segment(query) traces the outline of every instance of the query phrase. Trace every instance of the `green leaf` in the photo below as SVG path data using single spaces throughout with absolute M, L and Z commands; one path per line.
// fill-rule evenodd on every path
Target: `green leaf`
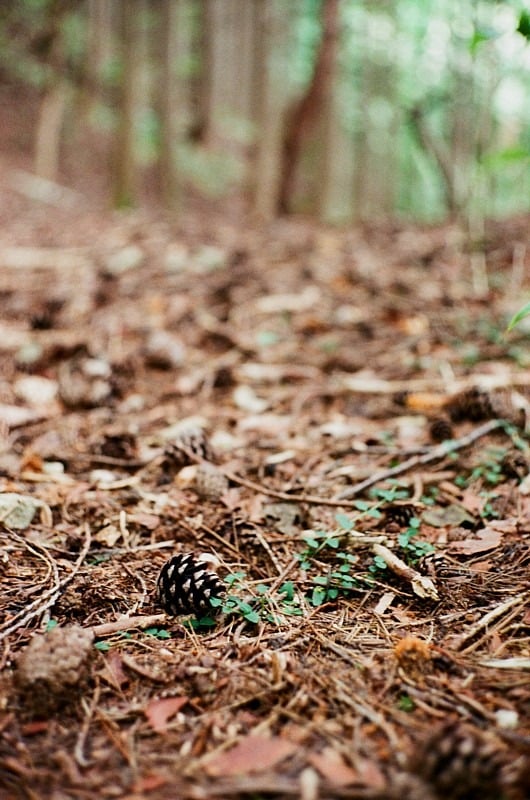
M 530 302 L 529 302 L 524 306 L 513 316 L 508 325 L 507 330 L 508 332 L 512 330 L 521 320 L 530 314 Z
M 254 624 L 258 623 L 260 619 L 259 615 L 256 611 L 252 610 L 249 611 L 243 614 L 244 618 L 245 619 L 249 622 L 250 622 Z
M 109 650 L 111 645 L 107 642 L 103 641 L 99 641 L 94 644 L 94 647 L 100 651 L 104 652 Z
M 50 619 L 47 624 L 46 627 L 46 632 L 50 631 L 58 625 L 58 621 L 54 619 Z
M 342 513 L 335 514 L 335 519 L 337 523 L 343 530 L 347 531 L 351 531 L 354 526 L 354 522 L 347 515 Z
M 409 533 L 400 533 L 397 538 L 398 543 L 400 547 L 405 548 L 409 545 L 410 538 L 408 534 Z
M 315 607 L 320 605 L 324 602 L 326 597 L 326 593 L 324 589 L 317 587 L 312 591 L 311 601 L 311 605 L 315 606 Z
M 380 556 L 375 556 L 374 558 L 374 562 L 375 566 L 379 569 L 387 569 L 387 565 L 385 560 Z
M 279 594 L 284 594 L 285 596 L 284 600 L 291 601 L 294 597 L 294 585 L 292 581 L 288 581 L 283 583 L 279 590 Z
M 522 35 L 525 39 L 530 40 L 530 12 L 526 10 L 522 10 L 519 18 L 519 22 L 516 31 Z

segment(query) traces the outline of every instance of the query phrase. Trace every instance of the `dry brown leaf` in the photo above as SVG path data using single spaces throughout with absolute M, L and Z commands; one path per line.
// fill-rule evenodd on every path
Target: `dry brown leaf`
M 152 700 L 145 708 L 144 712 L 152 728 L 158 733 L 166 733 L 168 720 L 178 712 L 188 701 L 187 696 L 177 696 L 173 697 Z
M 107 656 L 105 666 L 102 675 L 102 677 L 117 688 L 120 689 L 128 683 L 129 683 L 129 676 L 124 672 L 122 658 L 118 652 L 111 650 Z
M 243 739 L 234 747 L 227 751 L 216 755 L 205 763 L 204 767 L 207 774 L 213 777 L 223 777 L 240 775 L 267 770 L 275 765 L 296 751 L 296 745 L 278 737 L 267 737 L 256 735 L 249 735 Z
M 373 789 L 383 789 L 386 785 L 385 777 L 375 762 L 369 759 L 361 759 L 358 764 L 359 778 L 362 783 Z
M 487 551 L 496 547 L 500 544 L 502 537 L 502 533 L 490 527 L 485 527 L 475 533 L 474 538 L 470 538 L 454 542 L 448 547 L 448 552 L 455 553 L 459 553 L 465 555 L 471 555 Z
M 309 756 L 309 761 L 325 779 L 335 786 L 345 786 L 359 781 L 359 775 L 350 767 L 345 762 L 341 755 L 331 747 L 326 747 L 319 753 L 314 753 Z
M 128 522 L 134 523 L 151 530 L 155 529 L 160 523 L 160 517 L 155 514 L 151 514 L 143 512 L 139 512 L 131 514 L 127 515 Z

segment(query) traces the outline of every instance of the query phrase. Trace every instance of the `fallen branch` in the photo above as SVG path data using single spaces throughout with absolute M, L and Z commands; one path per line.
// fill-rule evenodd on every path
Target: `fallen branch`
M 167 616 L 164 612 L 158 614 L 132 617 L 124 616 L 112 622 L 99 624 L 90 628 L 96 638 L 136 628 L 146 628 L 157 625 L 162 622 L 167 622 Z
M 444 442 L 434 447 L 428 452 L 422 455 L 414 456 L 394 467 L 378 471 L 370 477 L 348 488 L 339 494 L 337 500 L 341 501 L 349 499 L 357 495 L 369 487 L 379 482 L 403 473 L 414 467 L 442 459 L 452 453 L 467 447 L 480 438 L 503 425 L 505 421 L 496 419 L 491 420 L 480 426 L 461 438 Z
M 466 633 L 453 641 L 453 648 L 457 650 L 463 650 L 465 645 L 474 638 L 479 633 L 485 629 L 494 621 L 516 606 L 527 602 L 527 597 L 524 595 L 518 595 L 497 606 L 486 614 Z
M 440 599 L 437 590 L 432 580 L 411 567 L 395 555 L 390 549 L 383 545 L 379 544 L 374 544 L 372 548 L 375 555 L 383 559 L 389 568 L 397 575 L 411 582 L 412 588 L 415 594 L 423 598 L 428 597 L 435 600 Z

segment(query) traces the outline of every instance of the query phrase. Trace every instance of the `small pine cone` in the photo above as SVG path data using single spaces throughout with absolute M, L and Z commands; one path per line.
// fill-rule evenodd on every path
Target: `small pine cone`
M 400 503 L 399 502 L 386 504 L 383 509 L 386 523 L 395 523 L 402 527 L 408 526 L 413 518 L 419 516 L 420 509 L 411 503 Z
M 197 425 L 189 425 L 182 428 L 173 442 L 167 445 L 164 452 L 167 459 L 178 469 L 194 463 L 197 460 L 213 461 L 214 455 L 204 429 Z
M 503 458 L 501 463 L 503 474 L 507 477 L 522 480 L 529 472 L 529 463 L 521 451 L 516 449 L 512 449 L 507 452 Z
M 451 571 L 448 560 L 440 553 L 432 552 L 426 554 L 419 559 L 417 566 L 418 570 L 432 579 L 435 580 L 446 577 Z
M 44 634 L 35 635 L 18 659 L 17 664 L 16 680 L 22 701 L 32 716 L 46 716 L 62 706 L 75 702 L 87 684 L 90 673 L 90 658 L 92 654 L 93 635 L 91 631 L 75 624 L 63 627 L 56 627 Z
M 444 417 L 434 418 L 429 427 L 429 431 L 431 440 L 438 443 L 444 441 L 454 438 L 454 431 L 448 419 Z
M 406 636 L 397 643 L 394 648 L 394 655 L 400 668 L 414 680 L 418 680 L 425 674 L 431 671 L 432 667 L 432 649 L 430 643 L 423 639 L 413 636 Z
M 467 725 L 452 722 L 439 729 L 419 748 L 410 765 L 411 772 L 417 775 L 435 790 L 437 796 L 444 800 L 498 800 L 503 794 L 502 788 L 503 778 L 502 769 L 503 763 L 499 743 Z
M 491 419 L 496 416 L 492 406 L 490 393 L 487 392 L 475 386 L 454 395 L 445 403 L 445 408 L 449 415 L 452 422 L 457 423 L 463 421 L 481 421 Z
M 174 615 L 195 613 L 197 617 L 216 612 L 209 601 L 213 598 L 221 598 L 225 592 L 224 586 L 215 572 L 208 570 L 203 562 L 191 554 L 180 554 L 172 557 L 162 568 L 157 581 L 156 593 L 158 602 L 168 614 Z
M 206 499 L 217 500 L 225 494 L 229 487 L 229 482 L 225 475 L 217 468 L 213 465 L 205 463 L 199 465 L 195 474 L 194 483 L 193 487 L 200 497 Z

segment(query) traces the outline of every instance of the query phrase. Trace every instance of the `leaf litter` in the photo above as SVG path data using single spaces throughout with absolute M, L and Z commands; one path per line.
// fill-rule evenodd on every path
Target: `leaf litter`
M 61 271 L 56 319 L 48 330 L 33 329 L 29 321 L 54 298 L 54 280 L 5 294 L 0 353 L 4 369 L 0 458 L 0 636 L 2 642 L 0 784 L 9 797 L 286 797 L 407 797 L 414 785 L 432 798 L 476 796 L 490 767 L 506 797 L 524 798 L 529 752 L 528 619 L 530 508 L 525 492 L 530 458 L 523 403 L 510 398 L 529 396 L 528 339 L 516 329 L 502 337 L 510 312 L 510 255 L 514 241 L 528 236 L 524 223 L 492 227 L 486 255 L 494 281 L 487 298 L 475 298 L 469 289 L 466 251 L 444 253 L 439 230 L 419 237 L 427 251 L 420 257 L 391 232 L 326 231 L 303 221 L 242 229 L 218 218 L 207 232 L 193 215 L 178 227 L 140 214 L 104 222 L 98 244 L 79 242 L 91 289 L 79 304 L 76 272 Z M 59 710 L 42 715 L 17 688 L 20 658 L 33 638 L 56 627 L 80 626 L 96 636 L 89 680 L 56 700 Z M 220 606 L 201 618 L 165 615 L 155 602 L 156 577 L 172 554 L 206 556 L 227 588 Z M 445 791 L 438 773 L 447 752 L 459 753 L 468 741 L 473 766 Z M 360 243 L 381 268 L 365 271 L 356 255 Z M 432 753 L 428 775 L 415 765 L 432 735 Z M 159 254 L 196 253 L 176 269 Z M 31 377 L 46 377 L 46 392 L 28 395 Z M 112 229 L 119 229 L 125 252 L 116 252 Z M 0 282 L 12 280 L 13 267 L 0 267 Z M 430 436 L 433 423 L 449 440 Z M 490 744 L 501 754 L 492 767 Z M 57 251 L 70 244 L 57 234 Z

